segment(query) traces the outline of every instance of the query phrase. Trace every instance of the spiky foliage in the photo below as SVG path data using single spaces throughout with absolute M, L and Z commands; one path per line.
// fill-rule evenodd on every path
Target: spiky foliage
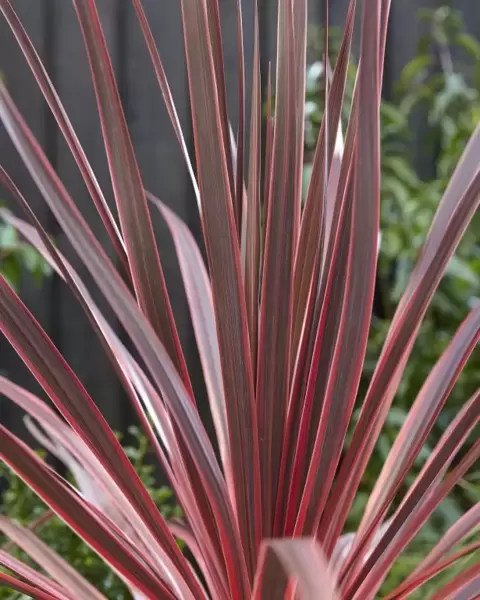
M 356 8 L 356 0 L 350 0 L 341 47 L 326 94 L 326 108 L 314 158 L 311 181 L 303 211 L 301 205 L 307 0 L 279 0 L 274 117 L 268 117 L 265 140 L 261 139 L 261 115 L 258 26 L 256 19 L 248 169 L 244 169 L 245 123 L 242 109 L 238 126 L 238 149 L 232 142 L 227 106 L 218 0 L 181 0 L 196 160 L 196 180 L 161 61 L 139 0 L 133 2 L 158 80 L 197 195 L 208 262 L 205 267 L 193 237 L 178 217 L 143 188 L 94 0 L 73 0 L 89 58 L 118 215 L 113 216 L 51 83 L 8 0 L 0 4 L 72 152 L 114 246 L 130 277 L 126 284 L 89 228 L 2 84 L 0 88 L 0 116 L 17 149 L 69 241 L 124 328 L 142 361 L 141 367 L 102 316 L 76 272 L 52 244 L 14 183 L 3 170 L 0 178 L 27 213 L 30 224 L 10 216 L 10 221 L 39 249 L 75 293 L 127 391 L 184 512 L 185 521 L 169 523 L 162 517 L 90 396 L 29 311 L 4 280 L 0 282 L 0 327 L 60 412 L 60 418 L 39 399 L 3 378 L 0 390 L 28 412 L 46 442 L 75 470 L 81 493 L 70 486 L 4 427 L 1 431 L 0 452 L 4 459 L 68 525 L 93 547 L 131 587 L 138 598 L 231 599 L 291 597 L 356 599 L 373 598 L 397 557 L 446 495 L 479 457 L 480 441 L 463 446 L 479 418 L 480 392 L 467 400 L 403 498 L 397 494 L 480 334 L 480 305 L 473 308 L 424 384 L 384 466 L 355 535 L 341 538 L 348 513 L 397 389 L 423 317 L 446 266 L 480 201 L 480 127 L 473 135 L 448 186 L 411 279 L 400 302 L 347 448 L 343 448 L 362 372 L 371 315 L 377 257 L 380 177 L 379 108 L 390 0 L 365 0 L 361 14 L 360 64 L 344 144 L 340 119 Z M 151 224 L 150 210 L 160 210 L 174 240 L 200 353 L 219 449 L 218 459 L 198 413 L 174 319 Z M 97 598 L 101 596 L 29 532 L 3 521 L 1 528 L 32 554 L 52 580 L 2 552 L 2 582 L 37 598 Z M 402 597 L 479 545 L 447 554 L 480 520 L 477 506 L 454 526 L 392 598 Z M 442 594 L 467 598 L 480 578 L 480 567 L 475 565 L 454 579 Z M 177 546 L 174 535 L 184 538 L 202 578 Z M 239 75 L 242 108 L 244 61 Z M 239 9 L 239 41 L 243 32 Z

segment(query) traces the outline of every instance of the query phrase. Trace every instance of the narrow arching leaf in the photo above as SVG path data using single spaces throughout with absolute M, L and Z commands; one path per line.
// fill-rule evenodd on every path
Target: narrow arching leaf
M 0 516 L 0 531 L 13 541 L 56 581 L 64 588 L 68 590 L 75 598 L 89 600 L 99 600 L 105 598 L 70 565 L 29 530 L 22 527 L 16 524 L 5 517 Z
M 127 260 L 124 242 L 101 189 L 99 185 L 61 102 L 51 81 L 32 43 L 14 10 L 9 0 L 0 0 L 0 9 L 12 30 L 43 94 L 76 161 L 87 188 L 119 257 L 128 270 Z
M 335 579 L 319 547 L 313 540 L 301 539 L 294 540 L 273 540 L 264 542 L 260 556 L 255 582 L 252 600 L 262 600 L 266 598 L 284 598 L 291 580 L 295 581 L 298 586 L 300 593 L 299 597 L 303 600 L 336 600 L 340 598 L 336 588 Z
M 16 218 L 8 211 L 1 209 L 0 213 L 4 219 L 19 231 L 39 252 L 56 273 L 69 282 L 75 295 L 85 309 L 85 304 L 93 307 L 93 302 L 83 286 L 76 294 L 76 285 L 78 277 L 64 258 L 59 256 L 59 254 L 21 193 L 5 171 L 0 166 L 0 182 L 7 187 L 35 227 L 36 229 L 21 220 Z M 139 404 L 138 398 L 132 385 L 127 379 L 112 350 L 100 332 L 99 340 L 106 351 L 135 409 L 154 450 L 159 458 L 161 463 L 164 467 L 165 473 L 170 480 L 168 468 L 163 457 L 163 454 L 150 424 Z M 87 309 L 86 314 L 94 329 L 98 332 L 98 326 L 96 316 L 92 315 L 92 311 Z M 76 282 L 70 282 L 69 272 Z
M 136 388 L 144 406 L 136 407 L 146 427 L 153 428 L 145 417 L 144 408 L 165 447 L 166 453 L 160 446 L 154 434 L 152 440 L 165 473 L 192 524 L 198 538 L 203 540 L 207 560 L 217 587 L 222 587 L 222 553 L 217 547 L 217 536 L 207 497 L 202 493 L 200 475 L 195 470 L 197 465 L 189 457 L 187 448 L 179 446 L 180 441 L 175 438 L 170 421 L 163 404 L 149 382 L 99 312 L 78 276 L 68 263 L 54 248 L 46 235 L 42 234 L 43 243 L 39 241 L 38 236 L 25 224 L 7 214 L 7 218 L 30 240 L 50 263 L 69 283 L 89 317 L 93 316 L 100 337 L 104 336 L 123 372 Z M 12 384 L 5 380 L 3 384 L 3 389 L 9 397 L 35 418 L 39 420 L 55 441 L 62 432 L 62 427 L 55 423 L 55 418 L 43 403 L 37 401 L 23 390 L 18 388 L 12 391 Z M 109 482 L 102 473 L 92 468 L 92 459 L 81 455 L 77 459 L 88 469 L 95 487 Z M 75 456 L 79 447 L 70 443 L 75 440 L 67 435 L 59 438 L 60 445 L 65 445 Z M 95 497 L 99 499 L 100 505 L 105 506 L 104 496 L 95 492 L 92 485 L 87 482 Z M 182 453 L 185 458 L 189 473 L 187 478 L 183 461 L 178 459 Z M 57 457 L 71 467 L 70 461 L 66 461 L 63 453 Z M 113 496 L 107 488 L 107 495 L 115 499 L 115 490 Z M 78 467 L 73 470 L 78 481 Z M 52 449 L 53 454 L 57 456 L 57 449 Z M 52 256 L 63 265 L 55 262 Z M 45 438 L 40 441 L 45 445 Z M 193 478 L 190 483 L 188 477 Z
M 418 529 L 419 515 L 426 504 L 433 504 L 435 508 L 444 496 L 444 491 L 448 478 L 458 480 L 464 473 L 464 466 L 469 467 L 473 459 L 480 457 L 480 439 L 469 449 L 450 475 L 441 484 L 437 481 L 443 476 L 470 433 L 480 420 L 480 389 L 465 405 L 455 419 L 445 431 L 424 467 L 393 516 L 389 526 L 370 556 L 361 568 L 352 570 L 356 559 L 355 548 L 344 565 L 340 577 L 346 600 L 350 600 L 355 592 L 360 594 L 366 592 L 375 593 L 395 558 L 413 536 Z M 431 514 L 433 509 L 430 505 L 427 515 Z M 373 531 L 375 520 L 370 527 Z
M 182 377 L 187 388 L 192 395 L 188 372 L 178 336 L 172 310 L 160 261 L 144 190 L 114 76 L 113 69 L 106 45 L 95 3 L 91 0 L 74 0 L 74 4 L 84 39 L 92 75 L 114 194 L 117 205 L 133 282 L 138 303 L 167 350 Z
M 128 352 L 102 316 L 78 276 L 66 260 L 52 245 L 50 241 L 36 221 L 36 226 L 42 237 L 42 241 L 33 229 L 7 213 L 6 218 L 21 231 L 60 275 L 66 279 L 80 302 L 101 340 L 107 342 L 107 348 L 112 352 L 116 366 L 120 366 L 122 375 L 126 376 L 126 381 L 135 387 L 142 401 L 141 405 L 136 395 L 131 396 L 137 410 L 148 432 L 166 475 L 185 511 L 198 538 L 203 541 L 208 567 L 212 572 L 212 580 L 217 588 L 223 587 L 222 551 L 218 546 L 218 535 L 210 508 L 208 493 L 202 491 L 201 474 L 198 470 L 197 454 L 190 457 L 188 448 L 182 445 L 182 440 L 176 438 L 168 415 L 160 398 Z M 51 415 L 45 416 L 46 407 L 41 404 L 29 402 L 19 402 L 29 395 L 20 389 L 14 394 L 8 394 L 12 400 L 18 403 L 47 428 L 54 440 L 63 429 L 48 426 L 47 421 L 51 421 Z M 105 483 L 105 476 L 92 469 L 91 459 L 79 456 L 80 463 L 84 465 L 93 478 L 94 485 Z M 60 445 L 64 445 L 76 455 L 77 447 L 69 445 L 70 439 L 65 437 L 59 439 Z M 165 452 L 159 443 L 152 429 L 151 421 L 165 448 Z M 197 430 L 197 434 L 203 432 L 203 437 L 208 444 L 205 432 Z M 104 498 L 100 495 L 100 504 L 104 505 Z M 57 455 L 56 449 L 52 449 L 53 454 Z M 63 456 L 59 456 L 60 460 L 65 461 Z M 78 468 L 75 468 L 77 481 Z M 44 411 L 39 414 L 38 407 Z M 146 412 L 150 420 L 145 417 Z M 44 438 L 41 443 L 45 444 Z
M 261 225 L 260 221 L 261 169 L 261 109 L 260 48 L 258 14 L 258 7 L 255 1 L 254 10 L 254 43 L 250 132 L 250 141 L 247 200 L 246 245 L 245 292 L 253 372 L 255 378 L 257 367 L 258 329 L 259 298 L 260 288 Z
M 480 564 L 476 563 L 458 575 L 440 590 L 431 597 L 431 600 L 443 600 L 447 598 L 450 600 L 473 600 L 478 596 L 478 592 L 480 588 Z
M 66 420 L 84 441 L 144 520 L 145 524 L 158 542 L 157 549 L 162 545 L 167 551 L 178 567 L 188 574 L 188 567 L 169 531 L 162 517 L 124 452 L 120 444 L 91 398 L 40 326 L 8 285 L 2 276 L 0 282 L 0 328 L 9 340 Z

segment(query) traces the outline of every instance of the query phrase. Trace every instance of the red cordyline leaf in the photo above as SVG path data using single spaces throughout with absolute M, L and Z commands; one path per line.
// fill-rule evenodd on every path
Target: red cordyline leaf
M 167 415 L 155 391 L 141 373 L 139 382 L 138 368 L 131 357 L 98 311 L 78 276 L 68 263 L 55 249 L 46 235 L 39 229 L 43 242 L 32 228 L 7 213 L 6 217 L 15 226 L 32 242 L 57 272 L 68 280 L 74 291 L 89 315 L 91 310 L 100 327 L 100 336 L 104 335 L 125 373 L 134 383 L 149 415 L 166 448 L 168 459 L 154 437 L 155 447 L 165 472 L 196 532 L 202 539 L 211 539 L 205 530 L 201 515 L 197 514 L 198 491 L 195 487 L 195 501 L 184 495 L 193 493 L 178 457 L 179 450 Z M 3 379 L 3 391 L 45 427 L 55 418 L 50 411 L 46 416 L 46 406 L 41 412 L 37 411 L 40 406 L 30 394 L 19 394 L 17 388 L 15 394 L 9 393 L 7 383 Z M 86 466 L 92 478 L 100 483 L 100 487 L 104 487 L 105 475 L 98 477 L 98 469 L 91 471 L 92 461 L 80 458 L 80 462 Z M 50 435 L 57 439 L 62 430 L 58 423 L 52 427 L 46 427 Z M 218 570 L 218 557 L 210 556 L 210 547 L 205 551 L 209 556 L 207 565 L 209 569 L 214 565 Z M 59 437 L 59 443 L 71 449 L 67 436 Z M 140 414 L 145 422 L 149 424 L 140 405 Z M 219 572 L 214 571 L 214 577 L 218 578 Z M 222 587 L 221 576 L 217 584 Z M 79 446 L 73 448 L 74 455 Z M 57 456 L 61 460 L 65 461 L 63 456 Z M 29 398 L 28 402 L 21 401 Z M 59 262 L 55 262 L 54 255 Z
M 159 597 L 174 598 L 172 594 L 156 575 L 150 570 L 138 556 L 134 546 L 118 529 L 114 528 L 105 514 L 101 516 L 63 481 L 32 452 L 25 444 L 21 442 L 2 426 L 0 426 L 1 436 L 0 455 L 5 462 L 22 477 L 43 500 L 78 534 L 102 556 L 106 557 L 110 564 L 140 590 L 148 594 L 160 594 Z M 186 594 L 186 598 L 194 598 L 187 588 L 183 579 L 174 575 L 176 570 L 167 565 L 163 575 L 168 578 L 176 593 Z
M 480 126 L 472 137 L 446 191 L 409 284 L 399 304 L 349 446 L 337 470 L 357 393 L 370 323 L 376 269 L 380 186 L 379 109 L 390 0 L 364 0 L 358 75 L 343 148 L 341 116 L 357 2 L 349 0 L 342 43 L 331 81 L 327 79 L 325 107 L 305 209 L 301 216 L 307 0 L 279 1 L 276 94 L 273 110 L 270 69 L 267 83 L 260 80 L 259 22 L 255 5 L 250 140 L 245 140 L 245 66 L 241 1 L 236 2 L 239 114 L 237 135 L 229 124 L 219 0 L 182 0 L 181 4 L 196 159 L 197 182 L 168 82 L 141 0 L 132 1 L 168 113 L 197 196 L 208 263 L 208 272 L 192 234 L 170 209 L 144 191 L 94 0 L 73 0 L 86 45 L 122 233 L 118 229 L 57 94 L 9 0 L 0 0 L 0 5 L 67 142 L 118 254 L 126 259 L 135 291 L 134 297 L 85 222 L 0 82 L 0 118 L 55 217 L 119 320 L 144 365 L 137 362 L 102 315 L 80 277 L 53 244 L 8 174 L 0 167 L 0 180 L 26 213 L 29 224 L 2 210 L 2 215 L 32 243 L 70 287 L 113 364 L 185 514 L 185 521 L 165 523 L 92 399 L 34 318 L 4 280 L 0 280 L 0 327 L 63 416 L 20 387 L 0 377 L 0 390 L 29 414 L 28 429 L 71 470 L 79 488 L 77 492 L 9 432 L 1 429 L 0 452 L 6 462 L 128 583 L 135 598 L 204 598 L 244 600 L 248 598 L 361 599 L 374 596 L 394 563 L 438 505 L 480 457 L 480 441 L 465 443 L 480 415 L 480 391 L 466 401 L 403 498 L 396 499 L 415 460 L 479 336 L 480 303 L 473 308 L 425 382 L 383 468 L 357 533 L 340 536 L 348 513 L 395 394 L 421 322 L 447 264 L 480 199 Z M 150 220 L 147 196 L 160 211 L 171 232 L 195 332 L 220 454 L 219 464 L 196 407 L 165 284 Z M 0 581 L 33 597 L 69 599 L 101 597 L 29 532 L 2 518 L 0 527 L 34 557 L 59 584 L 37 573 L 3 552 L 0 556 L 10 573 L 0 572 Z M 476 506 L 455 524 L 391 598 L 400 598 L 478 547 L 476 543 L 449 554 L 479 524 Z M 480 573 L 473 567 L 452 581 L 440 597 L 470 598 Z M 203 577 L 201 581 L 177 546 L 173 534 L 185 540 Z M 262 141 L 261 89 L 267 84 L 266 132 Z M 325 74 L 329 77 L 327 30 L 325 34 Z M 272 535 L 317 538 L 264 540 Z M 398 508 L 386 519 L 394 501 Z
M 254 51 L 253 60 L 250 138 L 247 201 L 247 215 L 245 237 L 246 250 L 245 267 L 245 291 L 250 343 L 252 359 L 253 376 L 256 377 L 257 363 L 258 329 L 258 309 L 260 281 L 261 234 L 260 215 L 261 171 L 261 109 L 260 48 L 258 14 L 257 2 L 255 0 L 254 13 Z

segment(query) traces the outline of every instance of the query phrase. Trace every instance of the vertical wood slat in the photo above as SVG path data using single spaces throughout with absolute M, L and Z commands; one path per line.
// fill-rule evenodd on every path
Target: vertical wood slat
M 46 139 L 46 129 L 45 124 L 46 108 L 37 86 L 12 33 L 4 19 L 0 15 L 0 73 L 10 93 L 28 124 L 41 144 L 45 147 Z M 12 144 L 4 128 L 0 125 L 0 161 L 20 190 L 29 201 L 44 226 L 48 225 L 48 213 L 43 200 Z M 22 274 L 20 288 L 21 297 L 46 330 L 52 334 L 52 320 L 51 301 L 52 287 L 50 281 L 46 281 L 41 290 L 28 274 Z M 32 3 L 28 0 L 16 0 L 15 8 L 30 36 L 40 56 L 45 60 L 45 22 L 47 6 L 45 0 Z M 0 339 L 0 370 L 3 374 L 8 373 L 18 382 L 24 383 L 37 393 L 41 393 L 40 388 L 28 371 L 23 365 L 3 335 Z M 20 432 L 25 435 L 21 414 L 10 401 L 2 397 L 0 401 L 0 421 L 15 432 Z M 18 214 L 19 210 L 14 200 L 10 198 L 4 189 L 0 189 L 0 202 Z
M 99 0 L 97 4 L 113 58 L 122 98 L 145 185 L 176 211 L 187 222 L 198 239 L 200 231 L 198 212 L 181 154 L 169 123 L 131 3 L 127 0 Z M 113 202 L 105 155 L 83 43 L 71 2 L 67 0 L 14 0 L 13 4 L 48 68 L 107 198 Z M 39 291 L 26 275 L 22 280 L 21 295 L 55 340 L 115 429 L 125 429 L 133 417 L 112 371 L 82 312 L 64 286 L 48 279 Z M 48 110 L 5 22 L 0 17 L 0 71 L 23 115 L 52 160 L 59 174 L 101 241 L 106 242 L 106 236 L 76 167 L 61 136 L 53 126 Z M 145 9 L 161 53 L 187 139 L 191 147 L 191 133 L 188 90 L 184 61 L 183 40 L 178 3 L 144 0 Z M 404 64 L 413 57 L 418 37 L 424 32 L 416 15 L 420 5 L 429 8 L 442 5 L 442 0 L 397 0 L 392 3 L 392 9 L 385 82 L 385 93 L 387 97 Z M 203 403 L 200 369 L 187 308 L 171 243 L 158 215 L 153 213 L 161 256 L 181 337 L 194 382 Z M 220 0 L 230 119 L 235 128 L 238 121 L 236 54 L 236 3 L 231 0 Z M 56 235 L 55 223 L 3 130 L 0 126 L 0 161 L 20 186 L 44 224 Z M 259 1 L 262 54 L 262 82 L 265 86 L 268 59 L 273 59 L 276 45 L 276 0 Z M 17 381 L 39 390 L 3 338 L 0 342 L 0 369 Z M 251 81 L 253 0 L 243 0 L 245 36 L 247 120 Z M 461 10 L 468 30 L 475 35 L 480 31 L 480 3 L 469 0 L 458 0 L 454 7 Z M 6 400 L 0 400 L 0 420 L 18 432 L 21 417 Z M 433 159 L 422 151 L 421 142 L 424 132 L 418 117 L 412 123 L 418 160 L 428 169 Z M 349 0 L 330 0 L 330 17 L 332 25 L 342 25 Z M 68 242 L 61 233 L 58 238 L 59 246 L 84 276 L 85 272 L 69 247 Z M 311 22 L 322 23 L 323 0 L 310 0 Z M 98 293 L 95 297 L 115 325 L 114 320 Z M 0 191 L 0 200 L 7 200 L 6 194 Z

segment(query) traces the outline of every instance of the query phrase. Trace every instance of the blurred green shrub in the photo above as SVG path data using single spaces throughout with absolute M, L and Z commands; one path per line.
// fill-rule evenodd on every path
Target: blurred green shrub
M 23 267 L 40 286 L 44 277 L 51 273 L 51 268 L 36 250 L 29 244 L 21 240 L 15 228 L 0 219 L 0 271 L 15 289 L 19 286 L 22 270 Z

